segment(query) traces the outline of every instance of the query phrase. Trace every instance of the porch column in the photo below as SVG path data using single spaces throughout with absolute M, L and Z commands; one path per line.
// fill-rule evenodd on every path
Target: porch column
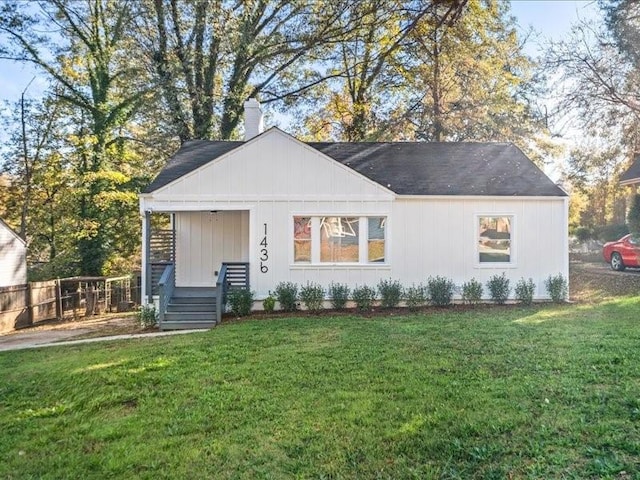
M 144 216 L 142 224 L 142 277 L 143 275 L 141 298 L 143 302 L 146 298 L 146 304 L 153 304 L 152 288 L 151 284 L 152 280 L 151 265 L 151 225 L 150 221 L 151 217 L 151 212 L 147 210 L 144 212 Z

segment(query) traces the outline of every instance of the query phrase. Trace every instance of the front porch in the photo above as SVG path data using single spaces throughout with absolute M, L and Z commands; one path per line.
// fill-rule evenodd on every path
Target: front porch
M 243 261 L 248 254 L 242 246 L 246 243 L 237 235 L 237 225 L 248 224 L 248 212 L 227 212 L 223 216 L 218 212 L 176 212 L 170 214 L 170 228 L 154 228 L 151 220 L 152 212 L 146 211 L 143 222 L 143 277 L 144 301 L 148 304 L 155 304 L 158 312 L 158 321 L 160 330 L 211 328 L 220 322 L 225 309 L 226 297 L 230 289 L 249 289 L 249 261 Z
M 245 262 L 226 262 L 221 265 L 215 287 L 175 287 L 175 264 L 167 265 L 157 285 L 159 310 L 158 324 L 161 330 L 211 328 L 220 323 L 225 308 L 227 293 L 233 289 L 249 289 L 249 264 Z

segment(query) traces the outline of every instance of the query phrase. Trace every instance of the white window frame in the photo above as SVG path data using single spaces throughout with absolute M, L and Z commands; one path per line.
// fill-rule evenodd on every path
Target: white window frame
M 289 259 L 290 267 L 294 268 L 323 267 L 332 267 L 330 268 L 343 267 L 350 268 L 357 267 L 367 268 L 386 267 L 390 266 L 389 256 L 390 252 L 389 244 L 390 220 L 390 215 L 387 213 L 373 213 L 364 215 L 360 214 L 338 213 L 292 213 L 289 218 Z M 359 262 L 320 262 L 320 242 L 318 234 L 320 231 L 320 217 L 345 217 L 358 218 L 359 223 L 358 254 L 359 258 Z M 294 241 L 294 217 L 311 217 L 311 262 L 295 262 Z M 385 218 L 384 256 L 385 262 L 368 262 L 368 218 Z
M 484 269 L 502 269 L 517 268 L 517 247 L 516 243 L 517 223 L 517 219 L 515 213 L 507 213 L 499 212 L 497 213 L 478 213 L 474 215 L 474 219 L 475 225 L 473 230 L 474 232 L 474 246 L 473 250 L 474 254 L 474 264 L 475 268 Z M 509 217 L 511 230 L 510 235 L 510 262 L 480 262 L 479 237 L 480 239 L 480 219 L 485 217 Z

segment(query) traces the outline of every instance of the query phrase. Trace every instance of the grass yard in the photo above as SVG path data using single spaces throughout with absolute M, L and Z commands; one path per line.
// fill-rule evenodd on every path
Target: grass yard
M 452 309 L 425 315 L 364 318 L 354 316 L 260 320 L 231 323 L 205 333 L 154 339 L 0 353 L 0 478 L 234 478 L 459 478 L 463 479 L 640 478 L 640 297 L 592 305 Z

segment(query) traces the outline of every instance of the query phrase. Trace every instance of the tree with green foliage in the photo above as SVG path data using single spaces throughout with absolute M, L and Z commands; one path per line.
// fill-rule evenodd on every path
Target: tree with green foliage
M 414 39 L 412 54 L 415 59 L 407 70 L 407 83 L 411 86 L 406 103 L 408 107 L 404 128 L 412 130 L 416 139 L 431 141 L 510 141 L 533 138 L 543 127 L 536 119 L 529 96 L 532 85 L 532 62 L 523 52 L 513 19 L 509 14 L 509 5 L 504 2 L 488 2 L 481 0 L 469 0 L 457 21 L 452 23 L 442 22 L 436 9 L 413 33 Z
M 538 161 L 543 155 L 536 152 L 556 147 L 549 140 L 542 117 L 536 111 L 532 97 L 538 93 L 533 63 L 523 52 L 523 44 L 510 17 L 508 4 L 482 0 L 467 0 L 459 2 L 426 2 L 417 6 L 411 2 L 382 2 L 374 0 L 354 6 L 365 19 L 349 38 L 337 46 L 333 66 L 338 78 L 322 86 L 321 110 L 310 110 L 305 124 L 306 138 L 355 141 L 370 140 L 483 141 L 515 141 Z
M 434 28 L 440 28 L 455 23 L 464 10 L 467 0 L 457 0 L 449 2 L 418 2 L 369 0 L 361 3 L 353 3 L 341 21 L 345 24 L 358 24 L 334 49 L 330 58 L 330 74 L 335 80 L 323 86 L 320 112 L 314 111 L 308 117 L 306 127 L 314 138 L 328 137 L 339 140 L 350 141 L 377 140 L 389 134 L 389 126 L 397 123 L 390 120 L 394 114 L 398 95 L 411 87 L 402 76 L 412 60 L 409 51 L 411 43 L 415 41 L 415 32 L 427 22 Z
M 100 275 L 108 259 L 117 249 L 114 238 L 121 230 L 124 222 L 116 220 L 126 212 L 135 215 L 138 194 L 131 177 L 132 169 L 121 155 L 126 136 L 126 128 L 146 98 L 148 90 L 143 69 L 129 57 L 133 47 L 130 31 L 132 16 L 129 1 L 85 0 L 81 2 L 67 2 L 63 0 L 49 0 L 40 4 L 39 10 L 18 2 L 3 3 L 0 31 L 8 40 L 0 49 L 0 57 L 30 62 L 46 73 L 53 86 L 55 99 L 67 109 L 66 138 L 65 171 L 73 171 L 76 223 L 75 248 L 83 273 L 91 275 Z M 36 31 L 56 33 L 43 34 Z
M 579 225 L 593 229 L 599 227 L 610 224 L 624 223 L 624 192 L 618 188 L 617 179 L 622 170 L 624 153 L 617 145 L 608 148 L 600 143 L 592 144 L 586 143 L 572 150 L 567 160 L 567 178 L 574 190 L 574 198 L 579 194 L 587 200 L 581 206 L 579 213 Z
M 69 201 L 71 194 L 71 179 L 60 151 L 63 147 L 64 115 L 62 105 L 50 96 L 42 101 L 26 100 L 24 94 L 9 116 L 4 119 L 3 126 L 10 132 L 9 141 L 4 145 L 2 170 L 6 181 L 4 188 L 8 195 L 0 215 L 16 228 L 22 238 L 28 242 L 29 264 L 54 263 L 59 266 L 73 263 L 73 258 L 66 255 L 71 252 L 69 241 L 75 229 L 64 218 L 73 213 Z
M 572 153 L 568 162 L 568 179 L 582 196 L 588 199 L 580 212 L 582 225 L 588 227 L 602 227 L 609 224 L 625 224 L 625 201 L 618 184 L 618 177 L 640 146 L 640 59 L 637 53 L 637 39 L 640 33 L 640 7 L 637 2 L 603 0 L 599 4 L 604 17 L 602 21 L 581 21 L 574 25 L 569 38 L 551 44 L 546 55 L 545 67 L 554 78 L 558 101 L 553 115 L 558 121 L 580 127 L 585 132 L 579 145 Z
M 231 3 L 219 1 L 155 0 L 139 4 L 140 27 L 137 34 L 144 54 L 154 71 L 155 83 L 159 85 L 170 122 L 182 142 L 195 138 L 231 139 L 242 117 L 245 99 L 261 95 L 263 104 L 299 96 L 309 88 L 325 80 L 318 70 L 311 68 L 309 64 L 319 61 L 323 49 L 338 42 L 346 34 L 340 21 L 349 3 L 343 0 L 327 3 L 292 0 L 254 0 Z

